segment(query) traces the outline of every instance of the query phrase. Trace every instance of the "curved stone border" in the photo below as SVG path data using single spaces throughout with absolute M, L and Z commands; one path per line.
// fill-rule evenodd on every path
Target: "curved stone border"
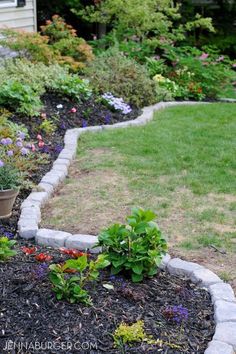
M 152 106 L 144 108 L 141 116 L 134 120 L 119 123 L 112 125 L 107 125 L 82 128 L 78 128 L 67 130 L 64 138 L 65 146 L 53 164 L 51 171 L 46 174 L 38 185 L 38 191 L 33 191 L 21 205 L 21 213 L 18 225 L 18 229 L 20 236 L 26 239 L 30 239 L 34 238 L 39 245 L 44 245 L 56 248 L 63 247 L 89 250 L 95 253 L 100 252 L 99 248 L 92 248 L 97 242 L 97 236 L 80 234 L 74 235 L 61 231 L 46 229 L 39 229 L 39 224 L 41 220 L 41 212 L 40 208 L 45 204 L 59 184 L 64 180 L 68 173 L 69 166 L 76 154 L 78 137 L 83 133 L 89 131 L 97 132 L 106 129 L 122 128 L 130 126 L 137 126 L 144 125 L 153 118 L 153 113 L 158 110 L 171 106 L 182 105 L 202 104 L 202 102 L 162 102 Z M 236 300 L 233 290 L 230 285 L 225 283 L 213 272 L 196 263 L 184 261 L 178 258 L 172 258 L 167 254 L 163 259 L 160 268 L 167 270 L 170 274 L 186 276 L 190 278 L 192 282 L 207 289 L 211 295 L 213 306 L 214 304 L 214 317 L 216 324 L 216 329 L 213 339 L 209 344 L 204 354 L 235 354 L 236 348 Z

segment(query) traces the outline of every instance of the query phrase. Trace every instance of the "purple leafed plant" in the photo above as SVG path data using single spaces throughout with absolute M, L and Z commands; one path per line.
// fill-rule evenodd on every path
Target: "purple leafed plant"
M 168 306 L 165 308 L 164 308 L 162 312 L 164 316 L 166 319 L 174 322 L 177 324 L 182 324 L 182 322 L 186 322 L 188 320 L 189 312 L 188 314 L 188 309 L 182 306 L 182 305 L 179 305 L 175 306 Z

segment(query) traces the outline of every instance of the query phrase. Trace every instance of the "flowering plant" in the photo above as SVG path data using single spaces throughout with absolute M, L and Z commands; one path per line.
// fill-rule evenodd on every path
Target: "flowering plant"
M 121 113 L 125 115 L 130 113 L 132 112 L 132 108 L 127 104 L 124 102 L 123 98 L 118 98 L 114 96 L 110 93 L 106 93 L 102 95 L 102 100 L 103 98 L 104 103 L 108 104 L 110 107 L 117 111 L 121 111 Z
M 40 262 L 44 262 L 52 260 L 53 257 L 49 255 L 44 253 L 41 253 L 37 255 L 36 254 L 35 259 Z

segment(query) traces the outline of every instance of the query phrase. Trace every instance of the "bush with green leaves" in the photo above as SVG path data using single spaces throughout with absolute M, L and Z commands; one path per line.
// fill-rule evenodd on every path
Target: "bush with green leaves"
M 16 167 L 9 164 L 3 164 L 2 160 L 0 160 L 1 164 L 0 171 L 0 190 L 5 190 L 12 189 L 17 190 L 20 186 L 22 182 L 22 176 L 20 172 Z
M 0 236 L 0 261 L 5 261 L 9 258 L 16 255 L 18 253 L 12 249 L 13 247 L 16 243 L 16 241 L 12 240 L 10 240 L 6 237 L 2 236 L 1 238 Z
M 132 281 L 139 282 L 146 276 L 150 277 L 156 274 L 161 261 L 167 250 L 167 244 L 160 231 L 157 224 L 153 221 L 156 216 L 152 211 L 139 208 L 134 208 L 131 215 L 127 217 L 127 225 L 115 224 L 100 233 L 98 237 L 98 242 L 97 246 L 103 247 L 103 252 L 111 264 L 111 271 L 113 275 L 123 272 L 131 276 Z
M 88 67 L 85 72 L 90 81 L 92 86 L 101 93 L 109 92 L 118 97 L 122 97 L 125 101 L 138 107 L 143 107 L 152 104 L 156 102 L 155 89 L 155 84 L 149 77 L 148 73 L 145 67 L 131 59 L 127 58 L 124 54 L 113 48 L 113 49 L 106 51 L 95 59 Z
M 22 83 L 16 80 L 11 79 L 1 83 L 0 92 L 0 104 L 7 108 L 16 107 L 17 112 L 29 115 L 29 116 L 38 115 L 39 110 L 42 108 L 42 104 L 40 98 L 30 85 Z
M 86 289 L 84 288 L 89 281 L 94 281 L 98 278 L 99 274 L 99 270 L 107 267 L 110 263 L 104 254 L 99 255 L 95 261 L 88 261 L 88 257 L 86 253 L 75 259 L 70 259 L 66 261 L 63 265 L 59 264 L 53 264 L 49 266 L 50 269 L 49 278 L 53 286 L 53 291 L 55 292 L 57 300 L 61 300 L 63 299 L 69 301 L 70 303 L 81 302 L 90 305 L 93 303 Z

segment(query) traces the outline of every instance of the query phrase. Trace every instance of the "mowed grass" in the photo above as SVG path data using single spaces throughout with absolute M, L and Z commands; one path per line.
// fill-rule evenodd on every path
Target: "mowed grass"
M 171 252 L 187 259 L 202 262 L 226 278 L 236 282 L 236 271 L 235 267 L 236 257 L 236 104 L 213 104 L 173 107 L 157 112 L 154 120 L 144 127 L 133 127 L 126 129 L 110 130 L 82 135 L 78 145 L 78 158 L 73 167 L 67 183 L 51 202 L 45 213 L 44 225 L 56 227 L 75 232 L 98 233 L 100 229 L 116 221 L 123 221 L 132 206 L 140 206 L 153 209 L 157 214 L 157 220 L 169 242 Z

